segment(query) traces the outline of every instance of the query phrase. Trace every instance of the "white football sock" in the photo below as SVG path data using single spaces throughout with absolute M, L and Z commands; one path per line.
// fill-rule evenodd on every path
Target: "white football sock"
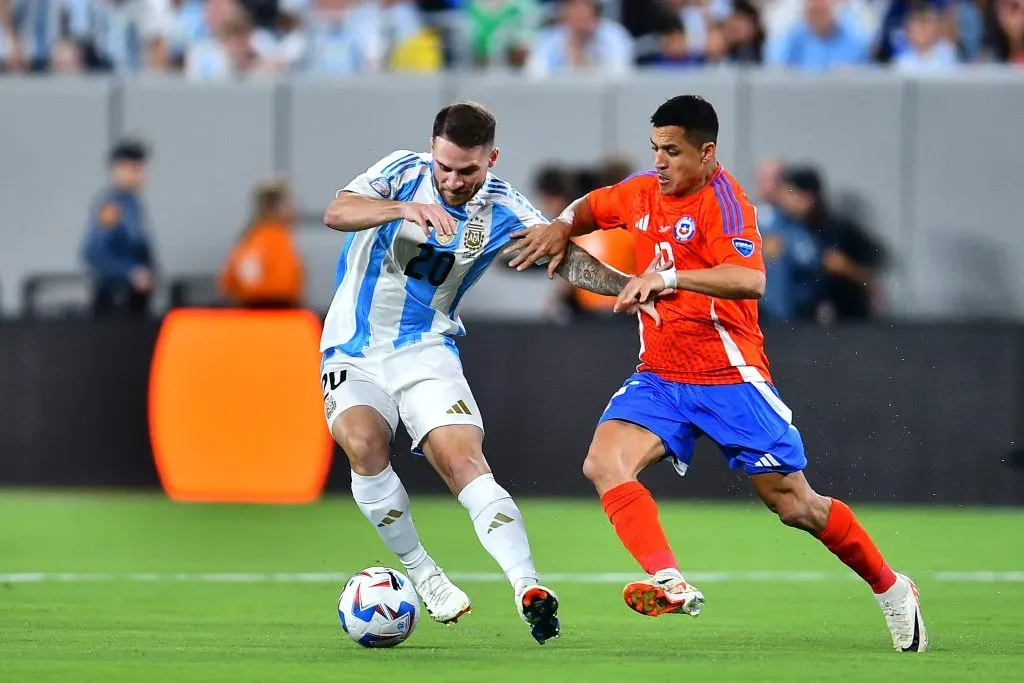
M 532 559 L 531 551 L 520 511 L 508 492 L 496 483 L 492 474 L 485 474 L 475 479 L 462 490 L 458 497 L 459 501 L 468 511 L 480 541 L 489 554 L 496 560 L 516 592 L 538 583 L 538 574 Z
M 398 556 L 414 584 L 418 584 L 437 567 L 421 544 L 412 519 L 408 494 L 397 474 L 390 465 L 382 473 L 372 476 L 363 476 L 351 471 L 351 486 L 353 497 L 364 516 L 374 526 L 385 545 Z

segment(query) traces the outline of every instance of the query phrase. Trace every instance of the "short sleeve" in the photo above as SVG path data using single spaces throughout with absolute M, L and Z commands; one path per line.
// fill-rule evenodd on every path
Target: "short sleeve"
M 375 199 L 393 199 L 397 195 L 403 176 L 412 169 L 417 168 L 424 163 L 419 154 L 406 150 L 400 150 L 390 154 L 377 162 L 361 174 L 356 177 L 337 193 L 349 192 Z
M 705 205 L 708 207 L 705 219 L 706 240 L 712 262 L 716 265 L 731 264 L 765 271 L 761 235 L 757 225 L 757 209 L 745 197 L 737 194 L 730 182 L 713 183 L 716 199 Z
M 650 172 L 635 174 L 616 184 L 596 189 L 587 194 L 587 200 L 598 227 L 603 230 L 619 228 L 628 228 L 629 211 L 640 189 L 639 187 L 643 177 L 650 176 Z

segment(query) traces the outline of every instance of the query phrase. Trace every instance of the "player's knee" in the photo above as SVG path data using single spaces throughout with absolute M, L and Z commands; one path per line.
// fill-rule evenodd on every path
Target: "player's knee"
M 609 481 L 616 480 L 624 476 L 621 458 L 605 449 L 597 449 L 591 448 L 583 463 L 583 474 L 587 479 L 600 488 Z
M 362 428 L 357 428 L 347 432 L 339 442 L 348 457 L 352 471 L 364 476 L 373 476 L 385 470 L 390 462 L 390 453 L 388 440 L 378 430 Z
M 827 519 L 827 508 L 820 496 L 814 495 L 808 497 L 786 496 L 781 497 L 775 501 L 773 507 L 781 522 L 787 526 L 814 533 L 820 531 L 824 526 Z

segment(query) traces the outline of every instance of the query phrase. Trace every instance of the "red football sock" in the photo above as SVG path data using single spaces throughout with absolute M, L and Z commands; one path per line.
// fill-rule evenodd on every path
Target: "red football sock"
M 876 594 L 885 592 L 896 582 L 896 576 L 863 526 L 859 523 L 851 509 L 843 502 L 833 498 L 830 513 L 825 527 L 818 536 L 819 540 L 834 554 L 868 583 Z
M 678 570 L 678 565 L 660 522 L 657 506 L 649 491 L 639 481 L 630 481 L 607 491 L 601 498 L 603 508 L 621 541 L 646 572 L 653 575 L 660 570 L 671 568 Z

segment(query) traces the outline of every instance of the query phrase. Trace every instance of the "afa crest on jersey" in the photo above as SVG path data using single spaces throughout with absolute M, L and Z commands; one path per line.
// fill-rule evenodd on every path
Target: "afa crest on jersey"
M 483 218 L 478 214 L 471 219 L 466 227 L 464 239 L 464 246 L 468 255 L 472 255 L 476 253 L 483 247 L 485 238 L 485 226 Z
M 696 234 L 696 226 L 694 218 L 689 215 L 684 215 L 674 224 L 674 236 L 677 241 L 682 242 L 688 241 Z
M 375 177 L 369 183 L 371 188 L 380 196 L 384 199 L 390 198 L 391 194 L 391 186 L 388 180 L 383 177 Z

